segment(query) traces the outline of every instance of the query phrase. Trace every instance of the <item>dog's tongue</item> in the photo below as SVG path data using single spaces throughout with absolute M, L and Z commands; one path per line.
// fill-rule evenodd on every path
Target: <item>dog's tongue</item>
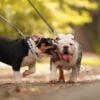
M 66 54 L 62 55 L 62 59 L 68 63 L 69 63 L 72 57 L 70 54 L 68 54 L 64 55 Z

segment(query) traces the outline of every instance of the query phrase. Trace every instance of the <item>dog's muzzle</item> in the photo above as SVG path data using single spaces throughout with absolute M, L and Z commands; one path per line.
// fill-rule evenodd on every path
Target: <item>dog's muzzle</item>
M 66 45 L 64 46 L 63 47 L 63 51 L 60 55 L 59 53 L 60 59 L 62 59 L 63 61 L 67 61 L 65 62 L 70 63 L 71 60 L 73 55 L 70 53 L 69 53 L 68 49 L 70 48 Z

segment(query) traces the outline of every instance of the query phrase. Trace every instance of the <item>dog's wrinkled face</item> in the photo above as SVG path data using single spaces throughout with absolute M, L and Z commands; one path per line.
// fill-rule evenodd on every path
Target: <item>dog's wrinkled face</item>
M 75 53 L 77 48 L 77 45 L 75 41 L 74 40 L 74 36 L 72 35 L 62 35 L 64 36 L 59 36 L 57 47 L 61 56 L 62 59 L 68 62 L 69 62 Z
M 62 39 L 58 40 L 58 48 L 60 53 L 63 54 L 73 54 L 73 53 L 75 50 L 75 42 L 71 39 L 65 38 L 67 39 Z

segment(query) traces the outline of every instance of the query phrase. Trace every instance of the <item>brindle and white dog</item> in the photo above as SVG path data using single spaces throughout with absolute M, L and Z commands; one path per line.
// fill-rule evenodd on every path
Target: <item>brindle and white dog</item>
M 53 83 L 57 82 L 56 81 L 56 79 L 57 67 L 59 70 L 59 78 L 58 82 L 65 82 L 64 73 L 63 74 L 63 69 L 68 70 L 72 69 L 71 75 L 69 81 L 70 83 L 77 82 L 77 77 L 80 67 L 82 55 L 82 49 L 80 45 L 77 41 L 74 40 L 74 36 L 70 34 L 66 35 L 61 34 L 58 36 L 57 43 L 57 50 L 56 48 L 55 52 L 52 53 L 53 56 L 51 58 L 51 70 L 50 68 L 51 72 L 51 78 L 50 82 Z

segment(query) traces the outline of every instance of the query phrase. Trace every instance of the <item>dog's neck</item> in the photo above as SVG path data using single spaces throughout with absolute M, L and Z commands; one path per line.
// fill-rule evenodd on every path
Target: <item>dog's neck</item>
M 60 60 L 59 52 L 56 48 L 56 50 L 51 51 L 51 58 L 55 58 L 59 60 Z
M 35 41 L 30 38 L 28 38 L 26 42 L 27 42 L 28 45 L 30 50 L 34 56 L 36 60 L 37 59 L 38 59 L 37 49 Z

